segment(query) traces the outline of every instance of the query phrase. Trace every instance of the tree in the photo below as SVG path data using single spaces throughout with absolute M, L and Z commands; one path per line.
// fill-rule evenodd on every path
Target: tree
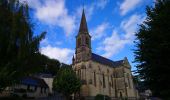
M 38 71 L 39 69 L 40 74 L 42 71 L 42 73 L 46 72 L 44 73 L 50 73 L 55 76 L 56 75 L 58 71 L 60 66 L 60 62 L 59 61 L 55 59 L 51 59 L 46 56 L 42 54 L 38 54 L 36 57 L 38 58 L 35 58 L 39 60 L 37 60 L 31 61 L 34 63 L 30 63 L 36 66 L 39 66 L 35 68 L 37 68 Z
M 133 75 L 133 81 L 137 90 L 139 91 L 137 92 L 145 92 L 146 88 L 147 89 L 144 84 L 144 82 L 140 79 L 139 75 L 135 75 L 134 77 Z
M 45 36 L 45 32 L 44 32 L 37 36 L 33 36 L 33 28 L 30 17 L 29 16 L 29 9 L 27 4 L 22 4 L 17 0 L 0 0 L 0 58 L 1 56 L 0 63 L 0 75 L 1 73 L 0 80 L 1 78 L 0 82 L 0 90 L 2 90 L 7 86 L 11 85 L 13 82 L 11 81 L 17 81 L 19 78 L 32 73 L 36 72 L 34 68 L 38 66 L 31 65 L 32 61 L 37 61 L 36 57 L 39 53 L 39 43 Z M 13 73 L 8 75 L 7 74 L 7 73 Z
M 77 77 L 75 72 L 72 70 L 71 66 L 65 65 L 60 68 L 58 73 L 54 79 L 53 84 L 53 89 L 63 94 L 66 98 L 66 99 L 70 99 L 69 98 L 70 95 L 79 91 L 81 86 L 81 82 L 79 78 Z
M 170 82 L 168 78 L 170 75 L 170 48 L 170 1 L 168 0 L 157 0 L 154 7 L 147 7 L 146 12 L 147 13 L 147 17 L 143 24 L 141 24 L 139 29 L 137 33 L 136 34 L 136 41 L 135 41 L 137 49 L 134 51 L 135 55 L 135 62 L 138 62 L 137 67 L 140 78 L 142 79 L 147 87 L 147 88 L 151 89 L 154 95 L 162 98 L 165 100 L 169 98 L 170 92 L 170 88 L 169 86 Z

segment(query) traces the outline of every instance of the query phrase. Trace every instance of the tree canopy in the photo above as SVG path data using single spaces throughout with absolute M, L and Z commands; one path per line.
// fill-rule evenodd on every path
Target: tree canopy
M 137 33 L 136 34 L 136 41 L 135 41 L 137 49 L 134 51 L 135 55 L 135 62 L 138 62 L 137 67 L 140 78 L 143 80 L 148 89 L 152 89 L 153 95 L 163 98 L 164 100 L 168 100 L 170 99 L 169 94 L 170 96 L 170 88 L 169 86 L 170 82 L 168 78 L 170 75 L 170 26 L 170 1 L 168 0 L 157 0 L 154 6 L 155 7 L 147 7 L 146 11 L 147 17 L 143 24 L 141 24 L 139 29 Z
M 27 4 L 22 4 L 17 0 L 0 0 L 0 59 L 0 88 L 1 90 L 7 86 L 9 86 L 11 82 L 12 81 L 16 80 L 21 77 L 25 75 L 32 74 L 30 73 L 36 72 L 34 67 L 38 67 L 32 64 L 32 63 L 36 61 L 37 56 L 39 53 L 39 44 L 41 40 L 45 37 L 45 32 L 41 33 L 40 35 L 34 36 L 33 33 L 33 25 L 31 22 L 29 14 L 29 8 Z
M 71 66 L 66 65 L 62 66 L 59 70 L 58 73 L 54 79 L 53 84 L 53 89 L 63 94 L 64 96 L 69 97 L 70 95 L 79 91 L 81 86 L 81 82 L 79 78 L 77 77 L 75 72 L 72 70 Z

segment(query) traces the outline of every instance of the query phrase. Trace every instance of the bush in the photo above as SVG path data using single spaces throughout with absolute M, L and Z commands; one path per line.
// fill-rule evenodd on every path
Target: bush
M 99 94 L 95 96 L 95 100 L 104 100 L 105 97 L 105 100 L 111 100 L 111 98 L 110 97 L 106 95 Z
M 9 97 L 0 97 L 0 100 L 24 100 L 18 96 L 11 96 Z

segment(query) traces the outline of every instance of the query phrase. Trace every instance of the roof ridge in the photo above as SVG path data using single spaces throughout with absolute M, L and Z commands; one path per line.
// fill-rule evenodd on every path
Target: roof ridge
M 109 59 L 102 56 L 98 55 L 94 53 L 92 53 L 92 60 L 102 64 L 107 65 L 112 67 L 116 67 L 120 66 L 123 62 L 122 61 L 124 60 L 114 61 Z
M 91 54 L 94 54 L 103 58 L 109 60 L 113 62 L 116 62 L 112 60 L 102 56 L 94 53 Z

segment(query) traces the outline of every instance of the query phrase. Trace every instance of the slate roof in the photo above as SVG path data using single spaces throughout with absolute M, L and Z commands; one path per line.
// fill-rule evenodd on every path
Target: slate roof
M 28 77 L 23 77 L 20 81 L 21 84 L 35 86 L 48 88 L 48 86 L 43 79 L 41 79 L 36 77 L 30 76 L 26 76 Z
M 42 72 L 44 73 L 39 73 L 34 75 L 35 77 L 48 78 L 53 78 L 54 77 L 52 73 L 48 72 Z
M 107 65 L 111 67 L 117 67 L 123 65 L 123 60 L 115 61 L 113 61 L 104 57 L 101 56 L 94 53 L 92 53 L 92 60 L 96 62 L 100 63 L 104 65 Z

